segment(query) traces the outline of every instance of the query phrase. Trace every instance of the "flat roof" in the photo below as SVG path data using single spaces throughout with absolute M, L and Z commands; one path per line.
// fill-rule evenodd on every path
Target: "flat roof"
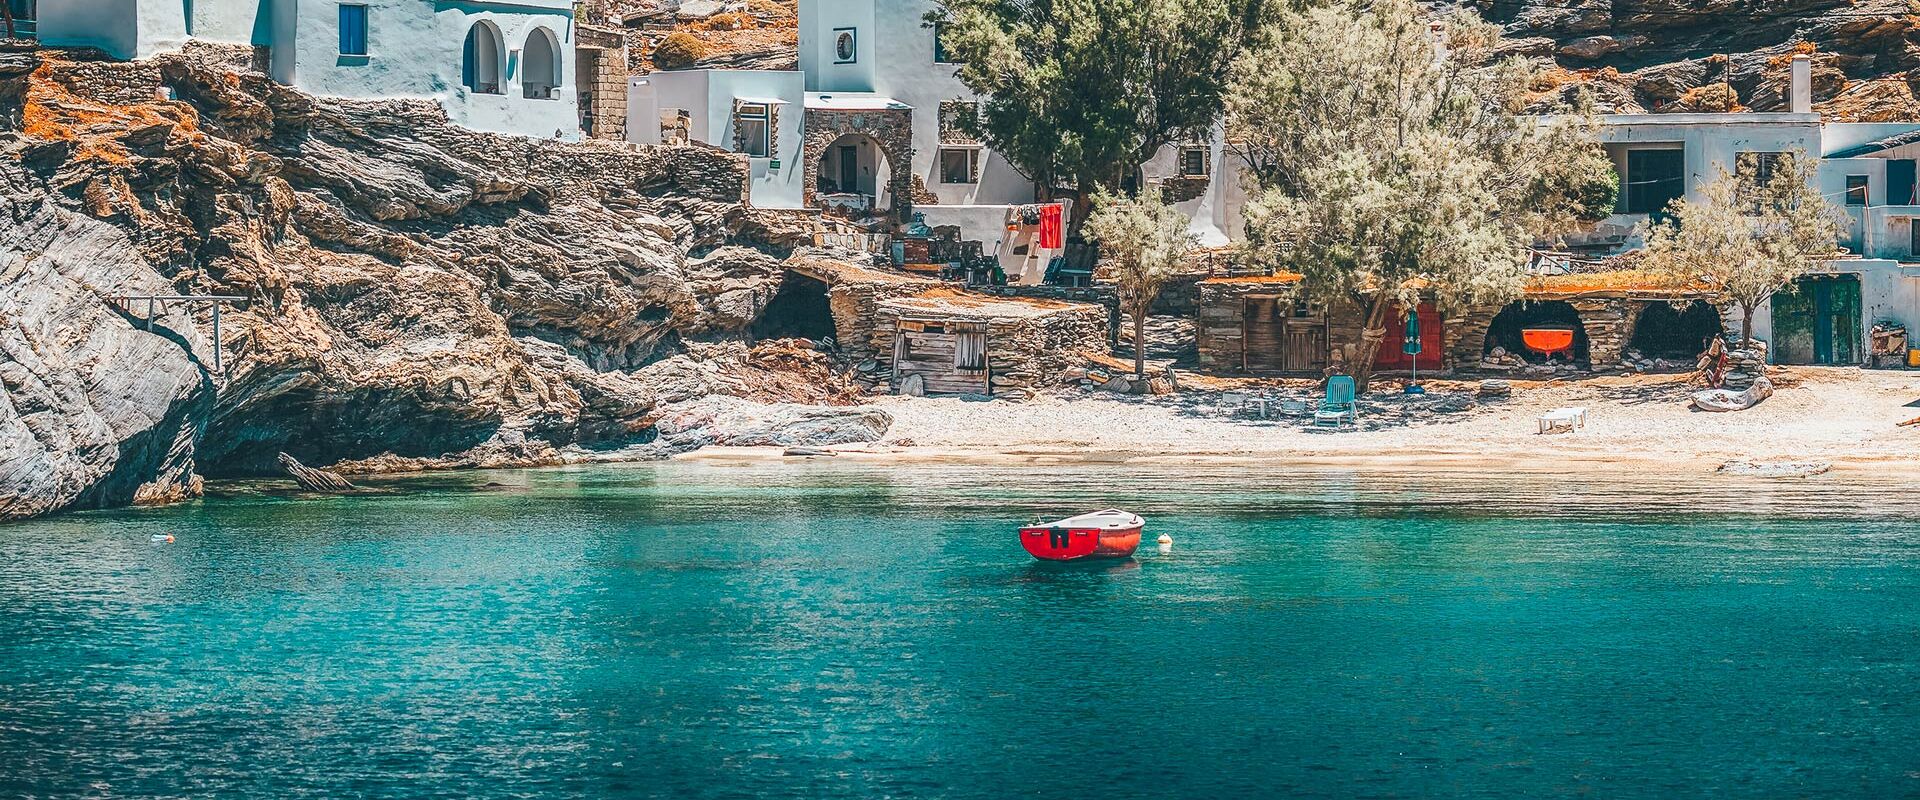
M 804 106 L 809 109 L 838 110 L 911 110 L 912 106 L 886 96 L 869 92 L 806 92 Z
M 906 318 L 977 320 L 1034 318 L 1064 311 L 1087 308 L 1105 309 L 1097 305 L 1040 298 L 980 294 L 949 287 L 941 287 L 918 295 L 881 300 L 877 304 L 878 308 L 894 311 Z

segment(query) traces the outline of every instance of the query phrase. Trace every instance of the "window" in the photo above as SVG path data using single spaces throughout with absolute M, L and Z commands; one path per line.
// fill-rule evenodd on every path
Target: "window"
M 944 42 L 945 22 L 935 21 L 933 25 L 933 62 L 946 64 L 963 63 L 955 60 L 948 51 Z
M 1183 177 L 1207 177 L 1209 173 L 1208 167 L 1209 153 L 1207 148 L 1198 146 L 1182 147 L 1179 153 L 1179 174 Z
M 463 46 L 462 83 L 470 92 L 486 94 L 503 94 L 503 76 L 505 72 L 505 47 L 499 29 L 489 22 L 482 20 L 470 27 Z
M 736 111 L 736 151 L 745 153 L 752 157 L 762 158 L 769 157 L 771 149 L 770 134 L 770 107 L 764 104 L 742 103 Z
M 982 371 L 987 370 L 987 332 L 978 324 L 961 323 L 955 334 L 954 347 L 954 364 L 957 370 Z
M 1869 206 L 1870 190 L 1869 177 L 1862 175 L 1848 175 L 1846 179 L 1845 202 L 1846 206 Z
M 1736 190 L 1742 203 L 1748 205 L 1750 213 L 1757 213 L 1762 191 L 1781 170 L 1786 162 L 1782 152 L 1741 152 L 1736 155 L 1735 170 Z
M 553 33 L 545 27 L 535 27 L 529 34 L 522 49 L 521 64 L 521 80 L 524 98 L 535 99 L 553 99 L 560 75 L 559 46 Z
M 1910 231 L 1910 257 L 1920 259 L 1920 218 L 1914 218 L 1909 221 Z
M 979 149 L 968 147 L 940 149 L 941 182 L 949 184 L 972 184 L 978 182 Z
M 1742 152 L 1737 155 L 1736 166 L 1736 173 L 1748 186 L 1763 186 L 1771 182 L 1783 162 L 1784 152 Z
M 835 64 L 848 64 L 855 63 L 857 58 L 857 31 L 853 28 L 839 28 L 834 30 Z
M 364 5 L 343 4 L 338 6 L 339 30 L 339 54 L 345 56 L 368 56 L 368 7 Z
M 1684 151 L 1677 149 L 1628 150 L 1626 184 L 1624 213 L 1663 216 L 1668 204 L 1684 195 Z

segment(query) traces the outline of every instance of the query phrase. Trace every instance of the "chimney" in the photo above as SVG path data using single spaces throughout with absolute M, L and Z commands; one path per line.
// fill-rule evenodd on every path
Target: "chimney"
M 1812 113 L 1813 109 L 1812 93 L 1811 60 L 1807 54 L 1797 54 L 1791 60 L 1790 109 L 1791 113 Z

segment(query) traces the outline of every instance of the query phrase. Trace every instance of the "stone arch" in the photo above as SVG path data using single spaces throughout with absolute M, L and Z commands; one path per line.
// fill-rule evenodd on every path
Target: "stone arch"
M 1647 302 L 1640 309 L 1627 336 L 1627 349 L 1638 351 L 1647 358 L 1678 360 L 1691 360 L 1704 350 L 1708 338 L 1723 335 L 1723 322 L 1719 309 L 1700 299 L 1678 307 L 1666 301 Z
M 478 20 L 470 27 L 463 46 L 462 67 L 462 83 L 471 92 L 482 94 L 504 94 L 505 56 L 504 40 L 498 27 L 488 20 Z
M 554 34 L 544 26 L 536 26 L 529 33 L 523 46 L 520 69 L 523 97 L 533 99 L 552 99 L 559 82 L 562 69 L 560 59 L 560 47 Z
M 807 109 L 803 120 L 804 138 L 801 155 L 803 174 L 803 203 L 814 206 L 820 190 L 820 173 L 829 150 L 848 135 L 860 135 L 877 147 L 889 167 L 886 184 L 890 210 L 897 220 L 904 220 L 912 207 L 912 108 L 901 107 L 869 110 Z
M 1522 330 L 1533 327 L 1568 327 L 1573 333 L 1571 360 L 1575 363 L 1591 363 L 1589 332 L 1581 314 L 1570 302 L 1559 300 L 1520 300 L 1508 305 L 1492 318 L 1482 339 L 1481 354 L 1490 354 L 1497 346 L 1532 363 L 1544 363 L 1548 358 L 1524 347 Z M 1564 361 L 1567 357 L 1556 354 L 1555 358 Z

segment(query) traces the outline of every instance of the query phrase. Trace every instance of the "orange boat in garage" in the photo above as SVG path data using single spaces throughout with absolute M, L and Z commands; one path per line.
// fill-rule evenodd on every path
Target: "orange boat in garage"
M 1021 528 L 1019 534 L 1021 544 L 1026 551 L 1037 559 L 1049 561 L 1075 561 L 1084 559 L 1125 558 L 1132 556 L 1138 546 L 1145 521 L 1139 516 L 1116 508 L 1068 517 L 1051 523 L 1039 524 Z
M 1569 327 L 1535 327 L 1522 329 L 1522 341 L 1528 349 L 1550 358 L 1557 353 L 1564 353 L 1571 357 L 1574 340 L 1574 330 Z

